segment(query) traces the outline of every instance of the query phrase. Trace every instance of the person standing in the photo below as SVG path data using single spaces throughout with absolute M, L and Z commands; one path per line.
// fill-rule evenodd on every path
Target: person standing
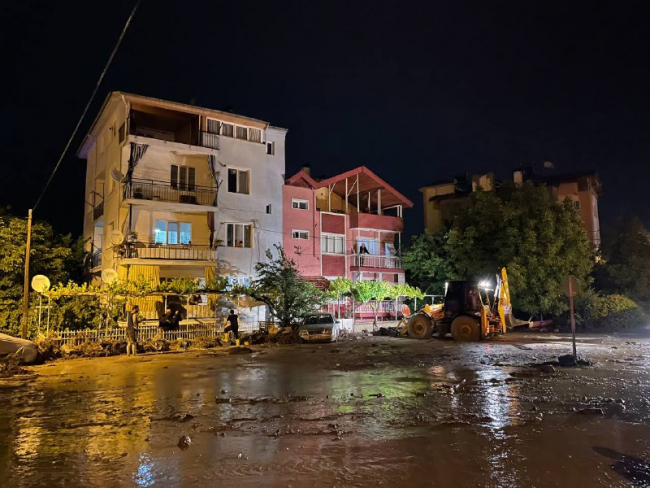
M 236 341 L 238 338 L 238 316 L 232 308 L 227 318 L 229 325 L 223 329 L 225 333 L 232 331 L 232 332 Z
M 134 305 L 131 311 L 127 312 L 127 326 L 126 330 L 127 346 L 127 356 L 133 356 L 137 355 L 137 334 L 139 322 L 139 305 Z

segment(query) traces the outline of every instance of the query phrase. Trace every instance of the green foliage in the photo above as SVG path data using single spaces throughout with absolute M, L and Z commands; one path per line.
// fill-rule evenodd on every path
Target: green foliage
M 567 309 L 567 302 L 562 293 L 562 282 L 566 275 L 573 274 L 582 282 L 584 289 L 589 283 L 588 275 L 593 265 L 592 254 L 587 237 L 577 214 L 569 201 L 560 202 L 546 188 L 525 184 L 520 186 L 506 185 L 495 191 L 473 193 L 469 206 L 458 215 L 450 232 L 448 242 L 448 252 L 460 279 L 479 279 L 492 276 L 503 266 L 507 267 L 513 303 L 516 308 L 532 315 L 543 314 L 559 314 Z
M 255 265 L 258 276 L 249 289 L 244 290 L 249 296 L 266 304 L 269 308 L 272 316 L 278 320 L 283 326 L 289 326 L 293 324 L 296 318 L 303 316 L 316 310 L 325 300 L 325 295 L 311 284 L 301 281 L 295 262 L 287 257 L 282 247 L 277 245 L 275 247 L 278 256 L 274 257 L 269 249 L 266 253 L 269 262 L 260 262 Z
M 429 294 L 441 294 L 444 287 L 445 282 L 456 278 L 456 273 L 452 263 L 448 243 L 448 228 L 434 233 L 427 232 L 412 237 L 409 247 L 404 252 L 402 256 L 402 263 L 406 273 L 407 281 L 422 289 Z
M 14 335 L 19 335 L 22 315 L 22 303 L 27 224 L 26 219 L 14 217 L 7 214 L 6 210 L 2 210 L 0 220 L 0 331 Z M 70 277 L 79 273 L 79 269 L 83 260 L 78 263 L 74 261 L 75 251 L 77 244 L 69 235 L 65 236 L 57 235 L 49 224 L 34 220 L 32 227 L 32 242 L 30 256 L 30 272 L 31 276 L 42 274 L 48 277 L 52 283 L 67 282 Z
M 343 277 L 339 277 L 329 283 L 329 287 L 326 294 L 329 298 L 337 300 L 344 296 L 350 295 L 352 286 L 352 281 Z
M 606 293 L 621 293 L 640 301 L 650 301 L 650 242 L 647 230 L 638 218 L 634 218 L 619 222 L 605 239 L 603 249 L 604 261 L 597 265 L 594 271 L 596 287 Z
M 647 317 L 636 303 L 628 297 L 616 294 L 608 295 L 602 295 L 592 290 L 588 291 L 578 296 L 575 301 L 576 325 L 578 329 L 590 331 L 615 331 L 637 327 L 647 323 Z M 564 314 L 560 320 L 564 328 L 569 326 L 569 314 Z
M 372 307 L 374 314 L 374 325 L 377 325 L 377 314 L 378 302 L 390 296 L 391 292 L 389 283 L 384 281 L 361 280 L 354 283 L 351 288 L 351 292 L 354 300 L 363 304 L 367 303 Z

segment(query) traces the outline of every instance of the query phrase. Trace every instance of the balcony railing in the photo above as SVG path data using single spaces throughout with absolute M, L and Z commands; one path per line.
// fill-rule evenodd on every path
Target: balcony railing
M 125 199 L 136 199 L 191 204 L 196 205 L 215 206 L 217 193 L 213 188 L 177 183 L 179 184 L 156 182 L 152 180 L 144 180 L 134 179 L 125 186 Z
M 204 245 L 181 244 L 177 245 L 167 245 L 139 242 L 127 243 L 120 253 L 122 258 L 174 260 L 207 261 L 217 261 L 217 249 Z
M 351 256 L 352 258 L 352 266 L 372 268 L 402 269 L 401 258 L 396 256 L 389 256 L 366 254 L 356 254 Z
M 212 149 L 219 149 L 219 135 L 214 133 L 200 130 L 194 128 L 186 133 L 175 133 L 175 132 L 140 126 L 134 127 L 131 125 L 130 133 L 133 135 L 155 139 L 167 142 L 174 142 L 196 146 L 200 146 Z M 120 128 L 120 134 L 124 131 Z
M 104 213 L 104 202 L 102 201 L 93 208 L 93 216 L 94 220 L 96 220 L 100 218 Z

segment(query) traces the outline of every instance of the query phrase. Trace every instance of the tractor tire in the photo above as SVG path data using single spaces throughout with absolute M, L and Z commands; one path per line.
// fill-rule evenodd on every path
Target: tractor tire
M 479 323 L 475 318 L 468 316 L 459 316 L 452 321 L 451 328 L 451 334 L 455 341 L 479 341 L 481 337 L 481 333 Z
M 409 319 L 408 324 L 408 336 L 412 338 L 419 339 L 428 339 L 432 336 L 433 330 L 433 323 L 431 319 L 427 316 L 423 314 L 415 314 Z
M 450 328 L 449 324 L 442 324 L 438 323 L 437 325 L 436 323 L 436 337 L 439 339 L 444 339 L 449 332 L 450 332 Z

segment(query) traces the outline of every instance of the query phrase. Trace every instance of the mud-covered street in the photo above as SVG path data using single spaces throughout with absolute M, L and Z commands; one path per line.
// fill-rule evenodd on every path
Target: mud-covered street
M 2 486 L 252 486 L 468 486 L 650 486 L 650 339 L 637 336 L 591 336 L 580 339 L 579 352 L 597 363 L 587 368 L 534 367 L 571 351 L 567 337 L 511 334 L 498 341 L 460 344 L 449 340 L 418 341 L 383 337 L 348 338 L 336 344 L 257 347 L 250 353 L 225 355 L 211 351 L 60 361 L 30 368 L 27 375 L 0 380 L 0 469 Z

